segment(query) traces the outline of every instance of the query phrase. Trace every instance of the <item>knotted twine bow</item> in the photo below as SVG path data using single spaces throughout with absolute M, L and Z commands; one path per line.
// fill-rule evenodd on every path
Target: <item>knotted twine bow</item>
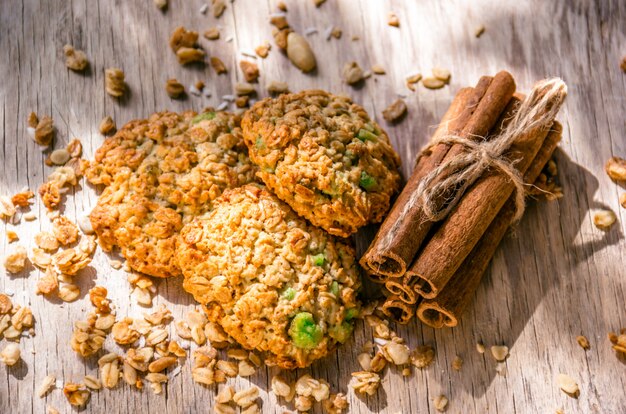
M 536 83 L 529 95 L 521 102 L 516 113 L 502 132 L 489 141 L 480 136 L 478 141 L 455 135 L 447 135 L 432 141 L 422 150 L 422 154 L 439 144 L 453 145 L 459 144 L 465 147 L 466 151 L 440 165 L 424 177 L 404 208 L 411 209 L 417 202 L 421 203 L 425 217 L 431 221 L 443 220 L 458 203 L 467 189 L 489 168 L 498 169 L 508 177 L 515 186 L 515 204 L 516 210 L 514 222 L 522 217 L 525 207 L 525 194 L 523 177 L 515 167 L 517 160 L 507 160 L 503 155 L 521 135 L 535 129 L 550 127 L 567 93 L 567 87 L 560 78 L 551 78 Z M 442 206 L 439 198 L 450 193 L 453 195 L 448 196 Z

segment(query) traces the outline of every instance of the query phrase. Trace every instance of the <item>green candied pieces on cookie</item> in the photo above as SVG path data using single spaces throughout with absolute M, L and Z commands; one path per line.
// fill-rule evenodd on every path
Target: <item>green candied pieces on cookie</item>
M 290 301 L 294 299 L 297 293 L 295 289 L 291 287 L 288 287 L 282 292 L 281 297 L 282 298 L 287 300 Z
M 325 264 L 326 260 L 325 254 L 321 253 L 313 256 L 312 255 L 312 260 L 314 265 L 318 266 L 322 266 Z
M 213 112 L 206 112 L 195 116 L 191 121 L 192 124 L 196 124 L 204 120 L 211 120 L 215 118 L 217 113 Z
M 360 129 L 357 134 L 357 138 L 362 141 L 364 142 L 370 140 L 368 141 L 372 141 L 376 142 L 378 138 L 378 137 L 375 133 L 370 131 L 366 129 Z
M 345 315 L 344 319 L 347 321 L 349 321 L 359 316 L 359 310 L 356 308 L 349 308 L 351 309 L 347 309 Z
M 293 319 L 290 324 L 289 333 L 294 345 L 298 348 L 307 349 L 313 349 L 320 343 L 323 338 L 323 333 L 321 327 L 317 325 L 311 313 L 307 312 L 299 312 Z
M 330 292 L 335 296 L 338 296 L 340 291 L 339 285 L 337 281 L 333 281 L 330 288 Z
M 343 343 L 348 340 L 352 333 L 353 329 L 353 325 L 347 321 L 343 321 L 341 324 L 332 326 L 329 330 L 329 335 L 339 343 Z
M 377 184 L 377 180 L 366 172 L 362 170 L 361 175 L 359 181 L 359 186 L 367 191 L 371 191 L 375 188 Z
M 260 135 L 259 134 L 255 141 L 255 144 L 256 148 L 260 149 L 264 149 L 266 148 L 265 141 L 264 141 L 262 136 Z

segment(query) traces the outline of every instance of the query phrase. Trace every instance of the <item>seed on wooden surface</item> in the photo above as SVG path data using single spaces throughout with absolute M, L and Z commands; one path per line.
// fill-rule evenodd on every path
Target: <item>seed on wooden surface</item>
M 424 86 L 425 87 L 429 89 L 439 89 L 444 87 L 445 86 L 445 82 L 437 78 L 433 77 L 426 77 L 428 78 L 424 78 L 422 82 Z
M 238 366 L 238 370 L 239 376 L 243 377 L 247 377 L 252 375 L 254 374 L 256 370 L 254 366 L 247 360 L 240 360 Z
M 416 90 L 415 85 L 422 79 L 422 75 L 419 73 L 417 73 L 408 77 L 407 76 L 406 82 L 407 88 L 411 90 L 411 91 L 415 91 Z
M 326 0 L 313 0 L 315 7 L 319 7 L 323 4 L 324 4 Z
M 481 24 L 475 29 L 474 34 L 475 37 L 478 38 L 484 33 L 486 29 L 484 25 Z
M 179 63 L 182 65 L 186 65 L 195 62 L 202 62 L 205 56 L 205 52 L 201 49 L 189 47 L 181 47 L 176 51 L 176 55 Z
M 407 105 L 403 99 L 398 99 L 382 111 L 383 118 L 387 121 L 392 123 L 396 122 L 402 118 L 406 114 L 407 110 Z
M 211 28 L 210 28 L 203 33 L 204 37 L 209 40 L 215 40 L 219 39 L 220 35 L 220 32 L 218 28 L 217 27 L 213 27 Z
M 167 8 L 168 4 L 168 0 L 153 0 L 153 2 L 158 9 L 164 10 Z
M 450 71 L 445 69 L 439 68 L 433 68 L 432 71 L 433 76 L 438 79 L 446 83 L 448 83 L 451 77 L 451 75 Z
M 247 83 L 238 82 L 237 84 L 236 82 L 234 89 L 235 89 L 235 93 L 240 96 L 244 95 L 248 95 L 252 94 L 256 92 L 255 89 L 254 85 L 251 84 L 246 82 Z
M 93 390 L 98 390 L 102 388 L 102 384 L 100 380 L 94 376 L 92 375 L 86 375 L 83 380 L 83 382 L 87 388 L 89 388 Z
M 240 407 L 245 408 L 253 404 L 256 399 L 258 398 L 259 394 L 259 389 L 253 385 L 252 387 L 236 392 L 233 396 L 233 401 Z
M 70 155 L 68 151 L 65 149 L 55 149 L 50 155 L 50 159 L 54 165 L 63 165 L 70 159 Z
M 211 65 L 218 75 L 221 74 L 227 73 L 227 70 L 222 60 L 215 56 L 211 56 L 210 61 Z
M 616 214 L 609 210 L 602 210 L 595 213 L 593 217 L 593 221 L 595 226 L 599 229 L 603 230 L 607 230 L 615 223 L 616 219 Z
M 441 412 L 445 412 L 447 410 L 448 404 L 448 399 L 444 394 L 443 396 L 442 394 L 434 398 L 434 405 L 437 411 Z
M 364 79 L 364 73 L 361 67 L 357 63 L 353 61 L 346 64 L 342 71 L 343 78 L 346 83 L 350 85 L 354 85 L 358 83 Z
M 313 71 L 316 67 L 316 60 L 312 50 L 307 40 L 302 36 L 294 32 L 290 32 L 287 37 L 287 44 L 286 48 L 288 57 L 295 66 L 305 73 Z
M 80 140 L 76 138 L 75 138 L 69 142 L 66 147 L 66 149 L 69 154 L 71 158 L 76 158 L 81 156 L 82 154 L 82 144 Z
M 12 310 L 13 306 L 12 302 L 8 295 L 1 293 L 0 294 L 0 314 L 7 314 Z
M 608 176 L 612 179 L 618 181 L 626 181 L 626 159 L 618 157 L 612 157 L 606 162 L 605 166 L 605 170 Z
M 268 93 L 275 95 L 281 94 L 290 92 L 289 91 L 288 84 L 284 82 L 278 81 L 272 81 L 267 85 L 267 89 Z
M 70 284 L 64 283 L 59 288 L 58 293 L 58 297 L 62 300 L 66 302 L 72 302 L 78 299 L 80 295 L 80 290 L 78 286 L 74 284 Z
M 372 65 L 371 69 L 373 73 L 378 75 L 382 75 L 386 74 L 386 70 L 385 69 L 382 65 L 377 64 L 373 64 L 375 65 Z
M 38 395 L 41 399 L 42 398 L 50 392 L 54 387 L 56 383 L 56 377 L 52 375 L 48 375 L 43 379 L 38 391 Z
M 219 18 L 224 12 L 226 8 L 226 4 L 225 4 L 224 0 L 212 0 L 213 6 L 213 15 L 215 18 Z
M 48 116 L 43 116 L 39 121 L 35 129 L 34 134 L 34 139 L 37 144 L 43 146 L 48 146 L 52 141 L 54 137 L 54 124 L 52 118 Z
M 561 390 L 567 394 L 571 397 L 576 398 L 579 396 L 579 387 L 576 381 L 568 375 L 560 373 L 557 377 L 557 384 Z
M 255 48 L 255 52 L 258 56 L 262 58 L 266 58 L 268 56 L 270 49 L 271 51 L 271 45 L 266 40 L 264 43 L 260 45 Z
M 578 344 L 585 350 L 589 350 L 590 348 L 590 344 L 587 338 L 583 335 L 579 335 L 576 339 Z
M 622 70 L 622 71 L 626 73 L 626 56 L 624 56 L 621 61 L 620 63 L 620 67 Z
M 149 364 L 148 369 L 151 372 L 160 372 L 176 364 L 178 358 L 170 356 L 166 356 L 160 358 L 153 361 Z
M 503 346 L 492 346 L 491 349 L 492 356 L 497 360 L 495 361 L 501 362 L 505 361 L 509 355 L 509 348 L 506 346 L 501 345 Z
M 326 38 L 330 39 L 330 37 L 332 37 L 336 39 L 340 39 L 343 33 L 341 29 L 335 26 L 332 29 L 330 32 L 330 36 Z
M 390 12 L 388 16 L 388 25 L 394 27 L 398 27 L 400 26 L 400 22 L 399 19 L 395 13 L 391 12 Z
M 258 80 L 259 74 L 259 70 L 257 64 L 253 62 L 242 60 L 240 63 L 240 68 L 245 78 L 246 82 L 254 82 Z
M 118 98 L 124 95 L 126 90 L 125 78 L 125 74 L 121 69 L 117 68 L 109 68 L 105 70 L 105 88 L 107 93 L 111 96 Z
M 481 342 L 477 342 L 476 345 L 476 349 L 478 353 L 483 354 L 484 354 L 485 350 L 485 347 L 483 343 Z
M 622 193 L 619 197 L 619 202 L 621 206 L 621 207 L 626 208 L 626 193 Z
M 166 81 L 166 85 L 165 88 L 167 93 L 170 98 L 175 99 L 179 98 L 183 96 L 185 92 L 185 88 L 184 87 L 178 80 L 174 79 L 170 79 Z
M 90 397 L 91 393 L 87 390 L 86 390 L 82 384 L 77 384 L 69 382 L 65 384 L 63 389 L 63 393 L 70 404 L 74 406 L 81 407 L 85 405 L 88 401 Z
M 113 120 L 110 116 L 105 116 L 102 120 L 99 125 L 99 132 L 104 135 L 108 135 L 114 132 L 115 132 L 116 128 L 115 122 Z

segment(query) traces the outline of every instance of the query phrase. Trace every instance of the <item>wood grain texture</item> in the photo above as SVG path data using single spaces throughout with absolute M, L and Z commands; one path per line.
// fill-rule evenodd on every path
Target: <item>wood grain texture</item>
M 505 239 L 472 305 L 457 328 L 436 331 L 415 322 L 397 330 L 411 345 L 435 344 L 438 354 L 433 366 L 406 379 L 395 369 L 388 370 L 377 396 L 361 398 L 349 393 L 351 412 L 434 413 L 433 398 L 442 392 L 450 398 L 450 413 L 548 413 L 562 407 L 566 413 L 619 413 L 626 407 L 626 369 L 611 349 L 605 333 L 626 326 L 624 237 L 626 210 L 619 208 L 618 195 L 626 190 L 610 181 L 603 172 L 604 161 L 614 155 L 626 156 L 626 75 L 619 70 L 619 61 L 626 52 L 626 4 L 619 0 L 591 1 L 494 0 L 408 1 L 329 0 L 317 10 L 311 1 L 287 0 L 289 23 L 301 33 L 312 27 L 320 31 L 308 37 L 318 58 L 318 70 L 313 75 L 300 74 L 274 46 L 267 60 L 257 59 L 261 72 L 258 90 L 265 97 L 265 86 L 272 80 L 287 81 L 292 90 L 316 87 L 350 95 L 382 122 L 381 111 L 401 94 L 406 95 L 410 113 L 400 125 L 386 127 L 403 161 L 403 175 L 409 174 L 418 149 L 425 143 L 459 87 L 475 84 L 479 77 L 503 69 L 513 72 L 520 90 L 528 90 L 535 80 L 557 74 L 569 84 L 569 97 L 559 117 L 564 126 L 564 139 L 557 157 L 565 196 L 557 202 L 531 204 L 518 228 Z M 105 115 L 112 115 L 119 125 L 158 110 L 200 109 L 218 103 L 242 77 L 238 69 L 241 50 L 252 49 L 272 36 L 267 16 L 276 10 L 277 0 L 235 0 L 220 19 L 200 14 L 201 1 L 173 0 L 164 14 L 149 1 L 79 0 L 66 1 L 0 1 L 0 74 L 0 194 L 13 194 L 26 185 L 35 190 L 51 170 L 43 162 L 45 155 L 26 134 L 26 117 L 30 111 L 53 116 L 58 130 L 55 147 L 61 147 L 74 137 L 80 137 L 89 158 L 103 141 L 96 128 Z M 84 318 L 90 306 L 84 294 L 96 283 L 106 286 L 121 315 L 138 316 L 145 310 L 132 303 L 125 273 L 110 268 L 107 255 L 98 251 L 90 267 L 78 278 L 84 296 L 71 305 L 50 301 L 34 294 L 39 271 L 32 269 L 14 277 L 0 272 L 0 291 L 14 291 L 13 302 L 32 306 L 36 320 L 36 337 L 21 340 L 23 362 L 12 368 L 0 366 L 0 412 L 43 413 L 47 404 L 65 413 L 73 412 L 58 389 L 42 400 L 35 391 L 48 372 L 68 382 L 97 371 L 96 357 L 84 361 L 69 348 L 72 322 Z M 216 390 L 192 383 L 188 363 L 160 397 L 123 386 L 93 394 L 86 413 L 146 412 L 188 413 L 209 412 Z M 223 29 L 219 42 L 200 41 L 209 55 L 219 56 L 230 69 L 227 75 L 218 76 L 208 67 L 181 68 L 167 45 L 170 32 L 179 25 L 202 31 L 217 24 Z M 356 358 L 361 344 L 372 337 L 369 329 L 359 322 L 353 341 L 310 369 L 312 375 L 326 378 L 334 391 L 347 392 L 351 372 L 358 369 Z M 408 91 L 403 83 L 408 74 L 427 73 L 436 65 L 452 70 L 452 84 L 438 91 Z M 157 303 L 166 303 L 179 318 L 194 305 L 177 280 L 159 281 Z M 366 69 L 376 62 L 385 66 L 388 74 L 369 78 L 361 88 L 354 89 L 340 82 L 341 67 L 352 59 Z M 166 79 L 176 77 L 187 86 L 203 79 L 212 92 L 212 98 L 190 96 L 184 101 L 171 101 L 163 90 Z M 70 219 L 91 210 L 98 196 L 84 181 L 66 197 L 64 212 Z M 104 68 L 114 66 L 124 69 L 131 94 L 120 102 L 104 94 Z M 264 369 L 251 378 L 232 381 L 235 386 L 245 386 L 249 381 L 262 388 L 263 412 L 280 413 L 288 409 L 265 391 L 276 369 Z M 84 76 L 66 70 L 61 47 L 67 42 L 86 52 L 92 64 Z M 488 345 L 505 343 L 511 350 L 504 377 L 495 373 L 495 360 L 474 350 L 478 339 Z M 32 234 L 51 227 L 40 200 L 32 208 L 40 219 L 18 225 L 19 243 L 32 248 Z M 594 210 L 608 207 L 618 215 L 618 223 L 608 232 L 599 231 L 591 224 Z M 578 380 L 582 393 L 577 400 L 568 397 L 556 387 L 555 378 L 560 371 Z M 325 40 L 324 31 L 332 24 L 343 29 L 342 39 Z M 1 222 L 0 257 L 10 249 L 4 234 L 13 225 Z M 356 239 L 361 252 L 375 229 L 364 229 Z M 585 353 L 574 340 L 581 333 L 591 341 L 591 349 Z M 400 28 L 389 27 L 385 21 L 390 10 L 399 15 Z M 449 367 L 456 354 L 466 362 L 459 373 Z M 472 33 L 482 23 L 487 30 L 479 40 Z M 118 349 L 110 341 L 105 349 Z

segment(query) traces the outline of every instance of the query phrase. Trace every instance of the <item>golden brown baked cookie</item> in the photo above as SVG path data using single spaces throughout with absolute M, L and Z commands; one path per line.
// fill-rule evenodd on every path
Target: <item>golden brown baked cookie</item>
M 131 121 L 102 144 L 85 173 L 91 183 L 106 186 L 90 216 L 93 227 L 104 251 L 118 246 L 132 268 L 152 276 L 165 277 L 181 275 L 175 259 L 175 251 L 179 232 L 184 224 L 209 209 L 213 200 L 225 189 L 239 186 L 253 181 L 255 168 L 249 161 L 239 125 L 239 116 L 221 112 L 208 112 L 198 115 L 191 111 L 180 114 L 167 112 L 156 113 L 146 120 Z
M 286 94 L 258 102 L 243 116 L 242 127 L 245 142 L 249 150 L 251 160 L 259 166 L 258 176 L 281 199 L 286 202 L 299 214 L 315 225 L 323 228 L 332 234 L 347 237 L 368 223 L 380 222 L 390 206 L 390 199 L 400 187 L 400 176 L 398 170 L 400 159 L 390 144 L 388 136 L 376 122 L 370 119 L 366 111 L 348 98 L 333 95 L 323 91 L 310 90 L 294 94 Z
M 204 306 L 210 320 L 221 325 L 225 331 L 244 347 L 265 352 L 267 364 L 277 364 L 285 368 L 305 367 L 328 353 L 339 342 L 345 342 L 352 334 L 352 320 L 360 312 L 356 294 L 360 282 L 353 248 L 344 241 L 329 235 L 324 231 L 311 225 L 296 215 L 290 207 L 261 186 L 251 184 L 224 192 L 216 201 L 212 210 L 188 224 L 182 230 L 178 252 L 179 262 L 185 278 L 183 286 Z

